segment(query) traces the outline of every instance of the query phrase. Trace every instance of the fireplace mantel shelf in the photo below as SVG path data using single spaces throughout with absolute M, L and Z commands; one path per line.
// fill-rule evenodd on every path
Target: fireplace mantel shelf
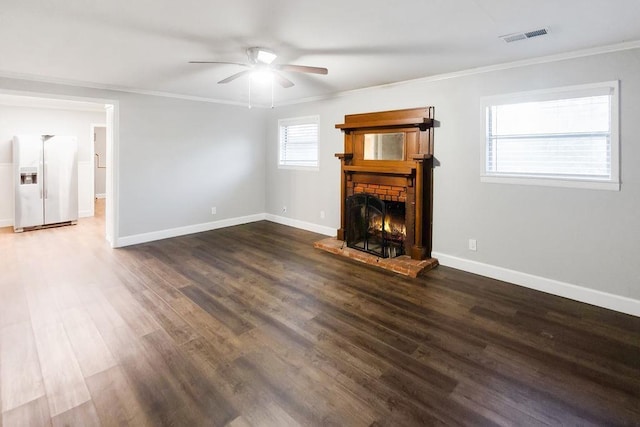
M 342 169 L 346 172 L 351 172 L 372 173 L 390 175 L 398 175 L 409 176 L 413 174 L 415 170 L 415 167 L 383 167 L 363 166 L 359 166 L 345 165 Z
M 356 122 L 340 124 L 336 124 L 335 127 L 344 131 L 350 131 L 356 129 L 371 129 L 382 128 L 405 127 L 410 126 L 419 127 L 422 129 L 426 129 L 433 126 L 433 119 L 422 117 L 411 117 L 409 118 L 395 119 L 377 120 Z

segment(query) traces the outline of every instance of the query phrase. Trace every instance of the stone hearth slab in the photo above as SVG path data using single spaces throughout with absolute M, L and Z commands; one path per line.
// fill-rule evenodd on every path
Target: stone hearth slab
M 392 258 L 381 258 L 371 254 L 347 247 L 345 242 L 344 242 L 333 237 L 314 242 L 314 247 L 331 253 L 343 256 L 370 265 L 385 269 L 403 275 L 415 278 L 420 274 L 434 268 L 438 265 L 438 260 L 434 258 L 430 258 L 423 260 L 413 260 L 410 256 L 406 255 Z

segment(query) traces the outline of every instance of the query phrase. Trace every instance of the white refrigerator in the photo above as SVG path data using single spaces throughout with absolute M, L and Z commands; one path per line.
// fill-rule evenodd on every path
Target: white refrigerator
M 15 191 L 15 208 L 14 231 L 19 232 L 27 228 L 58 224 L 69 223 L 76 224 L 78 217 L 78 179 L 77 156 L 77 139 L 72 136 L 44 135 L 21 135 L 13 137 L 13 152 Z

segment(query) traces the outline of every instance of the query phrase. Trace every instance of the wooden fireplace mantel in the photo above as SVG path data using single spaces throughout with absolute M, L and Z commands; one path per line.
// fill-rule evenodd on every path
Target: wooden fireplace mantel
M 388 111 L 372 113 L 356 114 L 345 116 L 345 123 L 341 124 L 336 124 L 335 127 L 346 132 L 361 129 L 372 129 L 406 127 L 419 127 L 422 131 L 433 126 L 433 117 L 430 116 L 430 107 Z
M 422 260 L 431 257 L 432 203 L 432 171 L 434 107 L 422 107 L 410 109 L 346 115 L 344 124 L 336 124 L 336 128 L 344 131 L 344 152 L 334 154 L 341 162 L 341 224 L 337 234 L 338 240 L 345 240 L 346 220 L 346 199 L 363 186 L 402 189 L 406 199 L 407 246 L 406 251 L 413 259 Z M 364 136 L 373 133 L 403 133 L 403 157 L 392 160 L 375 160 L 365 159 Z

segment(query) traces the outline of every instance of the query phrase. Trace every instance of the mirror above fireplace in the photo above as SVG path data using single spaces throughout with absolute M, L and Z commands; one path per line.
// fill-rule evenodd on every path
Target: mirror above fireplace
M 364 133 L 364 147 L 363 160 L 405 160 L 405 133 L 401 132 L 395 132 L 391 133 Z

